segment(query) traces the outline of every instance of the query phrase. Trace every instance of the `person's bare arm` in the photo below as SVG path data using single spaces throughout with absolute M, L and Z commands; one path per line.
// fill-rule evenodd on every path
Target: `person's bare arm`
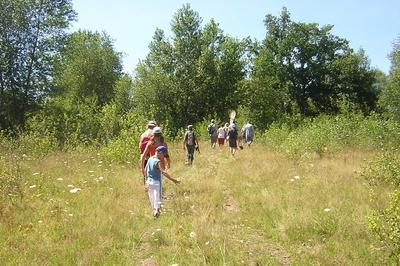
M 180 180 L 174 178 L 169 174 L 165 171 L 164 166 L 159 162 L 157 165 L 157 166 L 160 170 L 163 175 L 170 180 L 176 184 L 179 184 L 180 182 Z
M 148 152 L 149 154 L 149 149 L 150 145 L 151 145 L 153 144 L 149 141 L 146 146 L 144 151 L 141 155 L 140 162 L 141 166 L 141 170 L 144 177 L 145 175 L 145 170 L 144 165 L 145 157 L 146 159 Z

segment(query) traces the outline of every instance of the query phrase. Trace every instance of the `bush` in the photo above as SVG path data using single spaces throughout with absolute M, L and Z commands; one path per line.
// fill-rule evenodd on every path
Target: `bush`
M 378 238 L 384 246 L 385 249 L 394 260 L 398 262 L 400 259 L 400 155 L 397 149 L 382 152 L 362 173 L 362 175 L 369 183 L 373 192 L 371 199 L 374 203 L 373 212 L 369 217 L 369 226 L 372 231 Z M 389 191 L 389 202 L 387 205 L 386 201 L 377 202 L 375 195 L 380 195 L 380 198 L 384 198 L 386 191 Z
M 377 236 L 381 242 L 384 246 L 389 255 L 393 260 L 394 263 L 398 263 L 400 260 L 400 195 L 400 189 L 396 189 L 391 195 L 389 206 L 384 210 L 375 210 L 369 220 L 369 224 L 370 228 Z
M 295 123 L 272 124 L 262 137 L 262 142 L 276 149 L 283 150 L 290 158 L 299 158 L 307 155 L 311 153 L 315 153 L 321 156 L 328 152 L 337 151 L 349 146 L 367 148 L 382 148 L 400 145 L 400 124 L 392 120 L 385 120 L 375 114 L 365 118 L 362 114 L 343 114 L 336 116 L 327 116 L 323 115 L 313 119 L 304 119 L 297 127 Z

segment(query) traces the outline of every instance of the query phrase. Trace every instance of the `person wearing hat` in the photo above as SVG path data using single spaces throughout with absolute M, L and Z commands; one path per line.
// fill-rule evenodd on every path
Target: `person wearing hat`
M 166 172 L 162 162 L 168 152 L 168 148 L 165 146 L 158 146 L 155 150 L 155 155 L 151 156 L 148 160 L 146 167 L 145 176 L 145 187 L 147 191 L 153 212 L 153 217 L 158 217 L 160 213 L 161 204 L 162 200 L 162 176 L 164 176 L 176 184 L 180 183 L 180 180 L 176 179 L 171 176 Z
M 210 136 L 211 147 L 214 148 L 215 148 L 217 140 L 217 129 L 214 118 L 212 119 L 210 124 L 209 124 L 207 128 L 209 136 Z
M 198 148 L 198 143 L 197 138 L 194 131 L 193 132 L 193 127 L 192 125 L 188 125 L 187 130 L 185 133 L 183 141 L 183 149 L 185 149 L 186 147 L 187 153 L 187 161 L 186 161 L 188 165 L 192 165 L 194 158 L 194 153 L 197 146 Z
M 142 154 L 146 145 L 148 140 L 152 137 L 153 133 L 152 132 L 154 127 L 158 126 L 157 125 L 155 121 L 149 121 L 147 125 L 147 128 L 145 132 L 143 132 L 140 138 L 139 144 L 140 154 Z
M 155 155 L 157 147 L 162 146 L 168 147 L 166 143 L 162 134 L 162 131 L 160 127 L 156 126 L 157 127 L 154 127 L 152 131 L 152 135 L 151 139 L 147 142 L 146 146 L 142 154 L 141 155 L 140 161 L 141 169 L 143 176 L 145 176 L 145 168 L 148 158 Z M 161 162 L 166 169 L 170 168 L 170 159 L 169 155 L 167 151 Z

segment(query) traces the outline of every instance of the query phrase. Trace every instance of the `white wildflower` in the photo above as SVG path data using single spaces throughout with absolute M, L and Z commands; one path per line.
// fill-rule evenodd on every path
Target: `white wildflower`
M 32 185 L 28 187 L 30 188 L 33 189 L 31 188 L 36 188 L 36 185 Z
M 69 191 L 71 193 L 76 193 L 80 191 L 82 189 L 78 188 L 74 188 Z
M 324 212 L 330 212 L 332 210 L 330 208 L 326 208 L 325 207 Z
M 193 231 L 189 234 L 190 238 L 195 238 L 196 237 L 196 233 Z

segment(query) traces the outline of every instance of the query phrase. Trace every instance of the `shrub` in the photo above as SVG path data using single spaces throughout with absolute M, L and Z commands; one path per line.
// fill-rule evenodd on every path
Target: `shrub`
M 400 261 L 400 206 L 400 189 L 396 189 L 391 195 L 389 205 L 386 209 L 382 210 L 375 210 L 369 219 L 369 225 L 371 229 L 377 236 L 394 262 L 395 263 Z

